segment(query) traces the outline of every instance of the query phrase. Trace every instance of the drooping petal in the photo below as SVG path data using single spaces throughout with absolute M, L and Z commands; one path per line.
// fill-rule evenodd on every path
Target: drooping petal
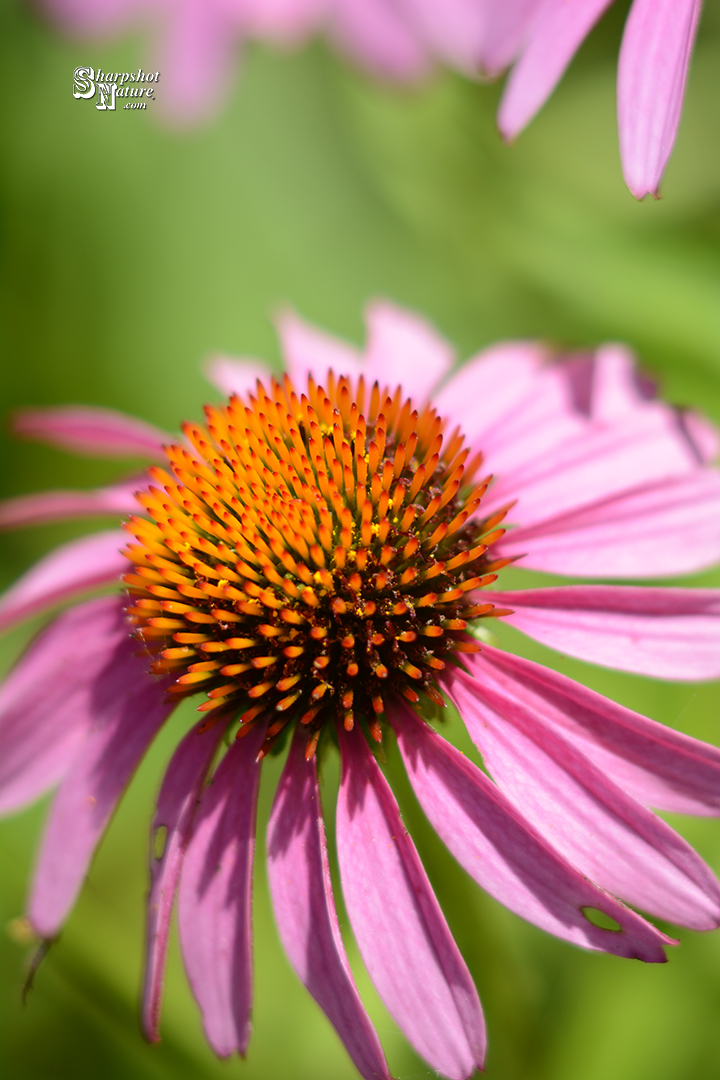
M 701 0 L 634 0 L 627 20 L 620 51 L 618 73 L 618 126 L 624 177 L 631 192 L 638 198 L 657 193 L 661 178 L 673 146 L 679 121 L 689 64 L 701 7 Z
M 93 490 L 82 491 L 56 490 L 16 497 L 0 502 L 0 529 L 20 528 L 81 517 L 101 515 L 123 516 L 137 511 L 137 503 L 133 494 L 146 482 L 146 477 L 138 477 L 132 480 Z
M 118 580 L 127 567 L 127 559 L 119 553 L 126 541 L 126 535 L 119 529 L 83 537 L 60 546 L 40 560 L 0 597 L 0 630 L 4 630 L 19 622 L 83 591 Z
M 655 677 L 676 680 L 699 680 L 720 677 L 720 590 L 618 586 L 565 586 L 561 587 L 499 593 L 482 592 L 483 600 L 512 608 L 514 613 L 505 617 L 509 623 L 546 645 L 572 656 L 605 666 Z
M 235 358 L 223 355 L 217 355 L 208 360 L 205 367 L 207 378 L 227 396 L 236 395 L 242 396 L 255 392 L 258 379 L 266 385 L 272 373 L 268 367 L 255 359 Z
M 520 703 L 529 711 L 542 717 L 581 749 L 586 756 L 616 783 L 645 805 L 672 812 L 701 815 L 720 815 L 720 749 L 671 729 L 614 702 L 559 673 L 518 656 L 484 645 L 481 653 L 466 657 L 468 667 L 475 680 Z
M 426 401 L 435 387 L 451 368 L 454 361 L 454 350 L 426 320 L 415 314 L 387 302 L 377 301 L 366 307 L 368 337 L 365 355 L 366 365 L 364 369 L 367 381 L 371 383 L 377 379 L 381 386 L 388 385 L 392 389 L 401 384 L 406 393 L 411 393 L 415 404 L 420 405 Z
M 549 97 L 582 42 L 603 13 L 613 0 L 546 0 L 533 22 L 531 38 L 508 78 L 498 114 L 498 126 L 505 139 L 512 139 L 527 125 Z
M 469 1077 L 475 1067 L 482 1067 L 485 1047 L 484 1021 L 474 985 L 450 932 L 412 842 L 404 827 L 394 797 L 357 726 L 351 733 L 340 730 L 342 773 L 337 812 L 337 845 L 344 899 L 361 954 L 381 998 L 413 1046 L 436 1069 L 453 1080 Z
M 61 406 L 47 408 L 18 410 L 13 416 L 13 430 L 19 435 L 83 455 L 110 457 L 140 456 L 163 461 L 163 444 L 172 442 L 173 436 L 143 421 L 112 409 L 82 406 Z
M 217 1054 L 224 1057 L 236 1051 L 244 1055 L 250 1036 L 250 1014 L 252 1003 L 252 946 L 251 915 L 256 809 L 260 770 L 256 757 L 266 729 L 261 724 L 243 738 L 232 744 L 203 795 L 181 869 L 178 905 L 180 939 L 188 979 L 203 1016 L 205 1035 Z
M 469 441 L 477 440 L 483 432 L 496 423 L 533 391 L 540 367 L 546 355 L 544 348 L 532 343 L 519 341 L 501 344 L 487 349 L 465 362 L 432 398 L 439 415 L 448 417 L 451 428 L 458 423 Z
M 401 703 L 394 703 L 391 717 L 408 775 L 420 803 L 435 830 L 464 868 L 485 890 L 511 910 L 553 934 L 575 944 L 649 962 L 664 962 L 663 945 L 670 940 L 587 878 L 556 851 L 517 810 L 499 788 L 466 757 Z M 583 912 L 584 908 L 601 910 L 619 924 L 621 931 L 607 930 L 595 925 Z
M 587 508 L 561 515 L 533 526 L 511 530 L 493 549 L 499 558 L 523 556 L 522 567 L 577 577 L 606 578 L 632 578 L 674 576 L 697 571 L 716 564 L 720 559 L 720 472 L 706 468 L 682 477 L 645 486 L 631 492 L 600 501 Z
M 291 311 L 285 311 L 277 318 L 277 330 L 287 371 L 295 385 L 302 385 L 309 373 L 322 384 L 329 368 L 355 379 L 362 373 L 363 367 L 358 350 L 345 342 L 307 323 Z
M 91 699 L 93 681 L 104 667 L 119 641 L 128 636 L 118 597 L 102 597 L 76 606 L 61 614 L 35 638 L 0 687 L 0 813 L 10 813 L 35 799 L 65 775 L 92 720 Z
M 137 643 L 125 635 L 108 657 L 106 665 L 93 681 L 89 698 L 90 722 L 83 741 L 55 797 L 44 834 L 27 913 L 36 932 L 45 939 L 57 934 L 80 889 L 96 846 L 125 788 L 151 741 L 173 707 L 165 699 L 165 684 L 146 673 L 147 658 L 137 655 Z M 74 663 L 83 664 L 83 654 L 79 651 Z
M 360 1074 L 367 1080 L 390 1077 L 378 1037 L 358 994 L 342 940 L 332 890 L 315 757 L 308 763 L 303 755 L 307 735 L 298 727 L 277 791 L 268 827 L 268 876 L 278 930 L 286 952 L 297 974 L 333 1024 Z
M 712 872 L 688 844 L 663 821 L 627 794 L 550 724 L 541 715 L 483 682 L 458 671 L 449 676 L 452 694 L 470 734 L 495 781 L 522 814 L 567 860 L 593 881 L 615 895 L 657 917 L 698 930 L 714 929 L 720 924 L 720 886 Z
M 151 830 L 150 872 L 151 884 L 147 902 L 146 961 L 142 1008 L 142 1020 L 146 1038 L 158 1042 L 164 976 L 171 917 L 183 859 L 209 768 L 225 733 L 226 725 L 219 723 L 204 731 L 200 730 L 207 721 L 203 719 L 187 734 L 174 753 L 164 777 Z M 156 855 L 155 845 L 162 841 L 162 852 Z M 163 842 L 161 830 L 165 832 Z

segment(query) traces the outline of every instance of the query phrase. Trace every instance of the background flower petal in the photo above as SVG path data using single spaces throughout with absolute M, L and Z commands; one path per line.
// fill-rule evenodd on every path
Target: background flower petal
M 533 22 L 531 37 L 507 80 L 498 115 L 498 126 L 505 139 L 512 139 L 526 126 L 543 105 L 554 89 L 581 43 L 613 0 L 547 0 Z
M 41 409 L 22 409 L 15 412 L 12 423 L 13 430 L 26 438 L 45 443 L 76 453 L 90 456 L 117 457 L 141 456 L 163 461 L 163 444 L 171 442 L 174 437 L 143 421 L 112 409 L 84 406 L 61 406 Z
M 657 194 L 660 181 L 673 146 L 680 116 L 689 63 L 701 7 L 701 0 L 634 0 L 627 19 L 619 56 L 618 77 L 618 123 L 621 157 L 626 183 L 637 199 L 649 193 Z
M 217 355 L 208 359 L 205 366 L 205 372 L 208 379 L 228 397 L 234 394 L 243 396 L 249 393 L 255 393 L 257 380 L 265 384 L 271 378 L 273 373 L 267 365 L 252 358 L 235 358 L 223 355 Z
M 363 369 L 359 351 L 353 346 L 304 321 L 292 311 L 286 310 L 279 315 L 276 322 L 282 352 L 286 368 L 291 379 L 298 385 L 310 374 L 318 381 L 324 381 L 329 368 L 343 372 L 354 379 L 362 373 Z
M 133 494 L 147 481 L 145 477 L 138 477 L 131 480 L 93 490 L 80 491 L 58 490 L 15 497 L 0 502 L 0 529 L 19 528 L 88 516 L 103 515 L 123 516 L 137 511 L 137 503 Z

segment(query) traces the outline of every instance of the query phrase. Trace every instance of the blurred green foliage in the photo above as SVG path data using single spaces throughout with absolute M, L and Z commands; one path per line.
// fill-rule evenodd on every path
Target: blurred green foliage
M 537 336 L 577 348 L 616 338 L 632 343 L 671 400 L 696 404 L 720 420 L 720 93 L 720 3 L 707 4 L 679 138 L 660 202 L 635 203 L 622 184 L 616 146 L 613 73 L 624 9 L 617 5 L 583 48 L 552 101 L 511 149 L 500 144 L 492 120 L 500 91 L 444 74 L 418 89 L 378 86 L 316 45 L 290 57 L 250 49 L 233 99 L 210 125 L 190 133 L 161 129 L 149 111 L 101 113 L 70 95 L 72 70 L 81 63 L 126 71 L 144 60 L 140 41 L 108 46 L 64 41 L 18 0 L 0 3 L 0 402 L 3 412 L 30 403 L 87 402 L 122 408 L 173 430 L 215 393 L 202 378 L 200 363 L 213 350 L 279 359 L 270 319 L 282 303 L 352 340 L 361 340 L 363 303 L 381 294 L 427 313 L 458 346 L 461 357 L 500 337 Z M 180 710 L 154 746 L 120 808 L 61 941 L 50 951 L 25 1008 L 20 1001 L 24 954 L 17 927 L 45 805 L 0 823 L 0 1076 L 5 1080 L 261 1078 L 334 1080 L 355 1075 L 336 1037 L 288 967 L 273 927 L 262 860 L 257 871 L 255 1032 L 247 1062 L 218 1063 L 207 1049 L 175 946 L 171 955 L 162 1045 L 146 1047 L 136 1025 L 149 819 L 162 768 L 190 715 Z M 712 1080 L 719 1072 L 720 936 L 685 933 L 668 965 L 651 967 L 577 951 L 526 925 L 479 892 L 426 827 L 391 747 L 387 766 L 410 826 L 486 1006 L 491 1038 L 487 1075 L 498 1080 Z M 564 660 L 507 632 L 509 644 L 660 720 L 718 742 L 718 686 L 662 685 Z M 1 494 L 97 484 L 118 476 L 118 466 L 14 442 L 2 432 Z M 0 584 L 7 584 L 45 550 L 87 528 L 85 522 L 1 536 Z M 351 958 L 396 1076 L 429 1076 L 379 1004 L 351 944 Z M 713 821 L 684 820 L 678 825 L 717 870 L 720 866 L 720 831 Z M 261 829 L 280 765 L 275 759 L 264 770 Z M 4 638 L 0 646 L 6 667 L 34 626 Z M 338 764 L 330 758 L 324 765 L 325 805 L 332 807 Z M 716 573 L 696 580 L 720 585 Z

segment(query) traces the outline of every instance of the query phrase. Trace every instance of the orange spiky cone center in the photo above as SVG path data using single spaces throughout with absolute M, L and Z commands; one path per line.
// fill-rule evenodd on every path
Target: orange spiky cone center
M 170 470 L 150 469 L 153 485 L 136 496 L 148 517 L 133 517 L 125 526 L 137 539 L 125 551 L 135 568 L 125 578 L 131 598 L 127 610 L 153 660 L 152 671 L 176 677 L 170 692 L 181 697 L 203 691 L 208 721 L 240 715 L 241 733 L 270 718 L 264 753 L 290 722 L 299 721 L 307 730 L 307 757 L 313 754 L 324 725 L 335 719 L 349 729 L 360 720 L 379 742 L 386 703 L 396 693 L 415 703 L 422 694 L 444 705 L 436 677 L 458 654 L 479 648 L 467 632 L 468 622 L 505 613 L 472 597 L 507 560 L 492 560 L 487 549 L 504 531 L 497 528 L 506 510 L 483 519 L 479 507 L 490 478 L 475 481 L 482 455 L 470 456 L 459 430 L 447 437 L 444 422 L 429 405 L 418 412 L 398 387 L 394 393 L 328 373 L 325 388 L 311 380 L 300 393 L 287 377 L 247 397 L 206 409 L 207 425 L 184 424 L 187 444 L 166 447 Z

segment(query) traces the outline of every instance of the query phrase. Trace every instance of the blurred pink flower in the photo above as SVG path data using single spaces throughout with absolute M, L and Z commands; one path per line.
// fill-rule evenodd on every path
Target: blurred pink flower
M 340 933 L 329 870 L 316 758 L 338 744 L 343 768 L 337 810 L 337 854 L 345 904 L 362 958 L 384 1003 L 415 1049 L 442 1075 L 461 1079 L 483 1064 L 486 1034 L 479 999 L 370 745 L 393 734 L 418 801 L 449 850 L 484 889 L 523 918 L 576 945 L 660 963 L 670 939 L 624 903 L 679 925 L 705 931 L 720 924 L 720 885 L 693 849 L 649 808 L 710 816 L 720 812 L 720 750 L 657 724 L 561 675 L 487 643 L 487 618 L 506 622 L 565 655 L 668 680 L 720 676 L 720 590 L 590 583 L 505 591 L 492 586 L 506 564 L 594 579 L 675 576 L 720 560 L 720 472 L 708 462 L 718 453 L 717 433 L 706 420 L 658 402 L 622 346 L 559 361 L 529 342 L 501 343 L 452 371 L 453 351 L 422 319 L 382 302 L 368 308 L 368 344 L 362 352 L 286 314 L 279 323 L 287 374 L 279 383 L 260 362 L 215 358 L 209 374 L 231 401 L 206 410 L 207 427 L 187 423 L 179 440 L 114 412 L 76 407 L 21 412 L 14 423 L 23 435 L 89 454 L 143 454 L 157 462 L 143 479 L 90 492 L 56 492 L 11 500 L 0 506 L 0 524 L 18 526 L 85 514 L 141 511 L 125 527 L 71 541 L 45 557 L 0 599 L 0 626 L 73 600 L 36 638 L 0 688 L 0 810 L 11 813 L 58 783 L 34 877 L 27 914 L 38 936 L 54 939 L 75 900 L 99 840 L 132 773 L 177 700 L 202 690 L 201 719 L 182 739 L 167 769 L 151 831 L 165 843 L 152 855 L 143 1026 L 157 1040 L 169 923 L 177 895 L 182 953 L 211 1047 L 223 1057 L 248 1047 L 252 993 L 251 904 L 256 802 L 262 758 L 285 732 L 293 736 L 267 830 L 268 875 L 278 930 L 292 965 L 337 1030 L 362 1077 L 389 1077 L 380 1043 L 358 994 Z M 492 780 L 421 717 L 429 703 L 455 702 Z M 122 574 L 130 594 L 77 600 L 90 587 L 117 584 Z M 596 926 L 595 911 L 608 915 L 617 929 Z M 239 735 L 214 766 L 229 730 Z
M 617 98 L 618 124 L 623 173 L 630 191 L 639 199 L 650 193 L 656 196 L 676 135 L 702 0 L 633 0 L 625 27 L 619 58 Z M 478 60 L 488 74 L 499 74 L 514 60 L 514 66 L 503 95 L 498 119 L 501 132 L 508 140 L 516 136 L 536 114 L 556 86 L 579 46 L 613 0 L 509 0 L 501 5 L 486 4 L 489 20 Z

